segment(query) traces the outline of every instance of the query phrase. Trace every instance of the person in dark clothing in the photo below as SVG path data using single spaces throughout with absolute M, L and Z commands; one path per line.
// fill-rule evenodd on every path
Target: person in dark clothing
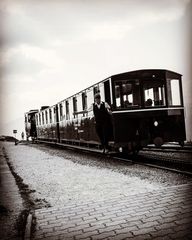
M 96 132 L 100 140 L 103 151 L 105 153 L 109 152 L 109 147 L 108 143 L 112 135 L 112 131 L 111 114 L 110 105 L 109 107 L 108 103 L 104 102 L 101 101 L 101 97 L 99 93 L 96 93 L 94 97 L 95 102 L 93 104 L 93 111 L 95 119 L 95 124 Z
M 24 140 L 24 132 L 21 133 L 22 140 Z

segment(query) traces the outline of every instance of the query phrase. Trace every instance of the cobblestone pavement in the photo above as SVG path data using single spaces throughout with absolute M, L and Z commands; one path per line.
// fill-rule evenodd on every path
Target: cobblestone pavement
M 17 225 L 18 217 L 21 212 L 24 208 L 23 207 L 23 202 L 14 178 L 10 171 L 5 158 L 1 145 L 0 146 L 0 239 L 4 239 L 2 240 L 9 239 L 11 240 L 16 239 L 14 240 L 19 239 L 18 233 L 17 230 Z
M 112 240 L 129 239 L 139 240 L 150 239 L 182 239 L 180 240 L 192 239 L 192 184 L 184 184 L 186 185 L 175 186 L 130 196 L 126 196 L 119 198 L 115 198 L 105 201 L 92 201 L 81 204 L 68 205 L 55 208 L 50 208 L 38 210 L 35 211 L 36 221 L 36 231 L 32 239 L 51 239 L 55 240 L 60 239 L 71 239 L 75 240 L 82 239 L 91 240 L 108 239 Z

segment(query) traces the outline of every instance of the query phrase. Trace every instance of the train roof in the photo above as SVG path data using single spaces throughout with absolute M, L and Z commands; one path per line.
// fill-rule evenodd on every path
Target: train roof
M 33 109 L 35 110 L 31 110 L 25 113 L 26 114 L 30 114 L 35 113 L 39 111 L 38 109 Z
M 162 75 L 166 73 L 182 76 L 181 74 L 176 72 L 165 69 L 139 69 L 141 70 L 137 70 L 126 72 L 121 73 L 117 74 L 111 76 L 111 78 L 116 78 L 120 76 L 122 77 L 123 76 L 127 76 L 129 75 L 131 77 L 142 77 L 146 78 L 144 77 L 149 77 L 150 75 L 155 73 L 158 74 Z

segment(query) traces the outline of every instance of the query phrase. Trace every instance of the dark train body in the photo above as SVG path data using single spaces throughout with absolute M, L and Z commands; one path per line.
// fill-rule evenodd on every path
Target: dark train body
M 35 139 L 37 136 L 37 130 L 36 125 L 35 114 L 39 111 L 37 110 L 30 110 L 29 112 L 25 114 L 25 125 L 26 137 L 28 141 L 29 137 L 32 137 L 30 138 Z
M 33 111 L 32 114 L 35 119 L 36 134 L 32 135 L 39 140 L 69 144 L 85 145 L 91 147 L 97 146 L 100 144 L 95 131 L 95 125 L 93 115 L 93 111 L 87 111 L 94 101 L 94 94 L 98 92 L 101 94 L 102 101 L 106 101 L 111 106 L 112 112 L 112 117 L 113 137 L 111 140 L 111 145 L 115 150 L 122 151 L 133 151 L 138 150 L 147 145 L 153 142 L 156 146 L 160 146 L 165 142 L 178 142 L 182 145 L 186 139 L 182 86 L 181 75 L 177 73 L 167 70 L 153 69 L 135 71 L 114 75 L 76 94 L 50 107 L 45 107 L 38 111 Z M 28 119 L 29 114 L 31 119 L 31 112 L 27 112 L 25 119 Z

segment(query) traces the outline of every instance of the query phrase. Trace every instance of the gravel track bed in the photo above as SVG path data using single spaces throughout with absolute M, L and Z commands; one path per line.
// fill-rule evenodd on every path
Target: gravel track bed
M 164 152 L 149 150 L 150 151 L 144 150 L 146 151 L 141 151 L 140 155 L 145 156 L 152 157 L 156 157 L 158 160 L 158 158 L 161 159 L 170 160 L 168 159 L 174 160 L 180 162 L 186 162 L 191 163 L 192 161 L 192 152 L 187 152 L 189 153 L 183 152 L 178 152 L 180 151 L 175 152 L 169 151 L 171 152 L 166 151 L 168 152 Z
M 30 189 L 36 192 L 31 193 L 35 199 L 44 199 L 52 205 L 50 206 L 55 206 L 69 203 L 76 203 L 88 201 L 106 200 L 114 197 L 123 196 L 123 195 L 127 196 L 170 186 L 188 183 L 192 182 L 192 178 L 180 174 L 172 173 L 171 172 L 147 167 L 135 164 L 121 163 L 114 160 L 108 157 L 102 156 L 94 156 L 90 154 L 78 153 L 70 150 L 58 149 L 39 144 L 23 145 L 18 145 L 16 146 L 12 143 L 3 143 L 6 151 L 17 173 L 23 180 L 25 184 L 28 184 Z

